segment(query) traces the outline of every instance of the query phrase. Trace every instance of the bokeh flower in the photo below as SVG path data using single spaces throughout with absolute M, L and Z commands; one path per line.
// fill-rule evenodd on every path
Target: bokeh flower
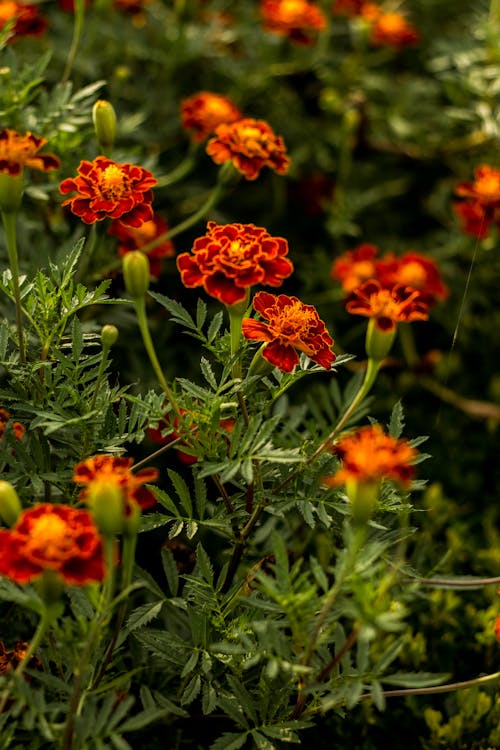
M 353 18 L 360 15 L 362 7 L 365 4 L 363 0 L 334 0 L 332 8 L 332 13 L 335 15 L 344 16 L 349 18 Z
M 498 642 L 500 642 L 500 613 L 495 620 L 494 629 L 495 636 Z
M 91 488 L 110 486 L 119 490 L 121 494 L 123 515 L 127 517 L 131 515 L 135 506 L 145 509 L 153 506 L 156 502 L 153 492 L 143 485 L 147 483 L 154 482 L 158 479 L 158 471 L 154 468 L 145 468 L 135 473 L 132 472 L 133 459 L 128 457 L 121 457 L 104 454 L 100 454 L 76 464 L 74 471 L 73 482 L 84 486 L 79 495 L 80 499 L 86 502 Z
M 103 580 L 105 573 L 101 539 L 89 512 L 68 506 L 43 503 L 22 512 L 14 526 L 8 530 L 0 530 L 0 574 L 19 584 L 24 584 L 36 580 L 46 572 L 54 572 L 68 585 L 82 585 Z
M 219 125 L 231 123 L 243 118 L 243 115 L 234 103 L 226 96 L 208 91 L 201 91 L 181 101 L 181 120 L 183 128 L 193 132 L 192 140 L 198 142 L 213 134 Z
M 277 287 L 293 272 L 293 265 L 286 256 L 288 252 L 288 243 L 284 238 L 270 236 L 266 229 L 250 224 L 234 224 L 220 225 L 212 221 L 207 224 L 207 231 L 204 236 L 196 239 L 192 248 L 192 254 L 182 253 L 177 258 L 177 264 L 183 284 L 188 288 L 202 286 L 206 292 L 226 305 L 233 305 L 245 299 L 249 288 L 257 284 L 262 284 Z
M 14 0 L 3 0 L 0 4 L 0 30 L 4 28 L 8 23 L 12 23 L 10 34 L 8 41 L 10 43 L 24 36 L 41 36 L 46 30 L 47 26 L 47 22 L 39 13 L 39 6 L 34 4 L 18 2 Z
M 264 292 L 258 292 L 253 299 L 254 310 L 259 313 L 263 320 L 248 318 L 242 319 L 242 333 L 248 340 L 265 342 L 261 352 L 262 357 L 274 366 L 285 372 L 291 372 L 299 362 L 298 352 L 304 352 L 312 361 L 329 370 L 336 357 L 332 349 L 334 342 L 314 307 L 303 303 L 297 298 L 282 294 L 275 295 Z
M 17 641 L 13 649 L 6 649 L 4 642 L 0 640 L 0 674 L 3 675 L 7 674 L 11 670 L 15 670 L 24 659 L 28 651 L 29 643 L 21 641 Z M 32 655 L 29 661 L 29 669 L 42 669 L 42 662 L 36 655 Z M 25 676 L 29 681 L 29 678 L 26 674 Z
M 380 8 L 370 18 L 370 13 L 366 11 L 366 5 L 365 10 L 361 9 L 361 15 L 370 20 L 370 42 L 376 46 L 385 46 L 400 50 L 406 47 L 416 45 L 420 40 L 420 34 L 404 15 L 398 12 L 387 12 Z
M 0 173 L 14 177 L 20 175 L 25 167 L 45 171 L 56 169 L 61 165 L 59 160 L 55 155 L 39 152 L 48 141 L 28 131 L 24 136 L 14 130 L 6 128 L 0 131 Z
M 72 212 L 89 225 L 106 218 L 118 219 L 126 226 L 139 227 L 145 222 L 154 219 L 151 205 L 153 198 L 152 188 L 157 182 L 156 178 L 147 170 L 141 167 L 129 164 L 119 164 L 103 156 L 98 156 L 92 162 L 80 161 L 77 178 L 67 178 L 60 183 L 59 190 L 63 195 L 73 191 L 77 194 L 65 200 L 62 205 L 69 205 Z
M 288 38 L 295 43 L 306 45 L 313 43 L 314 39 L 314 32 L 320 31 L 326 28 L 327 20 L 321 8 L 317 5 L 307 0 L 262 0 L 260 4 L 260 12 L 265 30 Z
M 375 260 L 378 250 L 375 245 L 364 243 L 338 257 L 333 264 L 330 273 L 331 277 L 339 281 L 346 292 L 350 292 L 360 286 L 363 282 L 376 277 L 376 267 Z
M 266 121 L 249 118 L 244 118 L 231 123 L 223 123 L 216 128 L 214 136 L 207 143 L 206 150 L 216 164 L 230 163 L 249 180 L 257 179 L 263 167 L 268 167 L 280 174 L 286 174 L 291 160 L 286 155 L 286 148 L 281 137 L 277 136 Z
M 0 440 L 2 439 L 6 428 L 12 418 L 9 412 L 2 408 L 0 408 Z M 14 435 L 20 441 L 25 433 L 25 428 L 19 421 L 15 421 L 11 423 L 11 424 Z
M 398 285 L 409 287 L 419 291 L 429 306 L 447 298 L 449 291 L 443 281 L 437 264 L 434 260 L 415 252 L 408 252 L 399 257 L 391 254 L 387 254 L 376 263 L 376 277 L 384 288 L 391 288 Z
M 393 331 L 399 322 L 411 322 L 419 320 L 427 320 L 429 307 L 428 303 L 420 291 L 407 286 L 397 285 L 390 289 L 383 288 L 378 280 L 369 280 L 351 292 L 347 297 L 345 302 L 346 310 L 350 313 L 365 316 L 373 319 L 377 328 L 386 333 Z
M 500 169 L 487 165 L 480 165 L 474 171 L 474 180 L 470 182 L 462 182 L 455 187 L 455 194 L 465 200 L 454 203 L 453 208 L 462 221 L 463 232 L 482 238 L 487 236 L 493 223 L 499 226 L 500 218 Z
M 116 220 L 111 223 L 108 233 L 117 237 L 119 242 L 118 251 L 121 258 L 133 250 L 139 250 L 155 240 L 168 230 L 168 224 L 161 216 L 154 214 L 151 220 L 145 222 L 139 227 L 126 226 L 121 220 Z M 175 256 L 175 249 L 173 243 L 167 238 L 147 252 L 150 265 L 150 275 L 156 279 L 161 273 L 161 259 Z

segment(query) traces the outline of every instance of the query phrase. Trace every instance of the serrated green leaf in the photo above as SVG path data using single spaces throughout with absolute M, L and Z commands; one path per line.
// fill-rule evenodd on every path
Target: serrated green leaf
M 380 680 L 385 683 L 398 687 L 407 688 L 423 688 L 441 685 L 451 678 L 450 673 L 439 673 L 421 672 L 411 673 L 399 672 L 391 675 L 381 676 Z
M 126 628 L 131 632 L 136 629 L 145 626 L 159 615 L 163 606 L 163 602 L 161 601 L 153 604 L 145 604 L 132 611 L 126 621 Z
M 201 679 L 200 675 L 194 675 L 188 683 L 182 694 L 181 701 L 181 705 L 188 705 L 194 701 L 200 693 L 201 687 Z
M 403 409 L 401 400 L 399 400 L 394 406 L 391 413 L 390 421 L 388 427 L 388 431 L 391 436 L 395 438 L 399 438 L 403 431 L 405 422 Z
M 150 709 L 146 709 L 123 723 L 120 727 L 120 732 L 131 732 L 140 730 L 165 717 L 166 713 L 165 709 L 161 708 L 152 708 Z
M 228 732 L 222 735 L 214 742 L 210 746 L 210 750 L 238 750 L 245 745 L 247 738 L 247 733 L 243 734 L 239 734 Z
M 168 548 L 164 546 L 161 551 L 161 558 L 163 570 L 165 574 L 170 593 L 173 597 L 176 597 L 179 589 L 179 571 L 174 557 L 172 553 Z

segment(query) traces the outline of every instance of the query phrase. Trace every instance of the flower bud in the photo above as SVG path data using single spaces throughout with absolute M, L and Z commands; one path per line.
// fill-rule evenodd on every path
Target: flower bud
M 123 259 L 123 272 L 126 290 L 133 299 L 138 299 L 144 296 L 148 290 L 150 281 L 150 271 L 149 260 L 146 254 L 138 250 L 127 252 Z
M 2 480 L 0 482 L 0 516 L 7 526 L 13 526 L 22 510 L 22 506 L 16 491 L 12 485 L 6 481 Z
M 21 205 L 24 189 L 24 179 L 23 170 L 21 169 L 20 173 L 16 175 L 12 175 L 5 172 L 0 172 L 0 210 L 6 213 L 14 213 L 18 211 Z
M 117 327 L 111 324 L 107 324 L 102 327 L 101 332 L 101 341 L 103 349 L 108 349 L 112 347 L 116 342 L 119 334 Z
M 124 516 L 124 502 L 123 493 L 119 486 L 105 481 L 100 482 L 94 482 L 89 486 L 89 490 L 86 498 L 86 502 L 91 512 L 93 518 L 100 533 L 104 536 L 109 537 L 123 532 L 125 519 Z
M 115 111 L 111 103 L 105 100 L 99 100 L 93 105 L 92 116 L 96 136 L 98 141 L 103 150 L 110 149 L 113 147 L 116 138 L 117 120 Z
M 373 516 L 376 509 L 380 486 L 380 482 L 376 481 L 364 481 L 350 480 L 345 484 L 346 493 L 352 506 L 352 519 L 355 524 L 362 525 L 366 524 Z
M 375 318 L 371 318 L 368 323 L 365 344 L 366 353 L 369 358 L 378 362 L 388 355 L 394 341 L 396 330 L 396 326 L 387 331 L 381 330 L 378 326 Z

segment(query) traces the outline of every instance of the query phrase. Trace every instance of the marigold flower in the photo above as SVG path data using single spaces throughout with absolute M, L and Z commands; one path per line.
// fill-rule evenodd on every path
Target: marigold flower
M 379 424 L 375 424 L 362 427 L 338 441 L 333 450 L 342 462 L 342 467 L 333 475 L 324 479 L 325 484 L 332 487 L 339 486 L 353 481 L 361 483 L 376 483 L 383 479 L 390 479 L 405 487 L 409 486 L 414 474 L 414 463 L 418 453 L 405 439 L 397 439 L 385 433 Z
M 152 187 L 158 182 L 150 172 L 138 166 L 127 164 L 119 164 L 103 156 L 98 156 L 92 162 L 80 161 L 77 178 L 68 178 L 62 181 L 58 189 L 63 195 L 75 190 L 76 195 L 65 200 L 62 205 L 69 205 L 72 212 L 89 225 L 106 218 L 119 219 L 124 225 L 136 228 L 153 219 L 151 204 L 153 199 Z
M 109 230 L 109 234 L 116 236 L 119 242 L 118 250 L 120 257 L 124 257 L 129 252 L 140 249 L 152 242 L 168 230 L 168 224 L 161 216 L 154 214 L 152 219 L 143 223 L 140 227 L 131 227 L 124 224 L 120 220 L 116 220 L 111 223 Z M 148 257 L 150 264 L 150 272 L 152 277 L 156 278 L 160 275 L 161 269 L 161 259 L 175 256 L 175 249 L 173 243 L 167 239 L 157 245 L 147 252 Z
M 345 291 L 350 292 L 360 286 L 363 282 L 376 277 L 376 265 L 375 260 L 378 250 L 377 246 L 370 244 L 361 244 L 352 250 L 348 251 L 334 261 L 330 275 L 341 283 Z
M 492 223 L 500 223 L 500 170 L 488 165 L 481 165 L 474 170 L 474 181 L 459 183 L 455 189 L 455 194 L 465 201 L 453 204 L 454 210 L 463 222 L 463 232 L 482 238 L 487 237 Z
M 14 649 L 7 650 L 3 641 L 0 641 L 0 674 L 6 675 L 11 670 L 15 670 L 24 659 L 27 653 L 29 646 L 28 642 L 19 641 L 16 643 Z M 42 664 L 40 660 L 36 655 L 32 655 L 29 664 L 30 669 L 42 669 Z
M 214 137 L 209 140 L 206 147 L 206 151 L 217 165 L 231 161 L 235 168 L 244 175 L 246 179 L 253 180 L 258 177 L 262 168 L 267 166 L 280 174 L 284 174 L 288 171 L 290 160 L 286 155 L 286 149 L 282 138 L 276 135 L 266 121 L 244 118 L 231 123 L 223 123 L 216 128 Z
M 10 129 L 2 129 L 0 133 L 0 172 L 14 177 L 21 174 L 25 167 L 45 171 L 56 169 L 61 165 L 58 158 L 51 154 L 39 153 L 40 149 L 46 144 L 47 140 L 28 132 L 24 135 Z
M 380 8 L 372 22 L 370 30 L 370 40 L 374 45 L 391 47 L 398 50 L 417 44 L 420 40 L 420 35 L 416 28 L 400 13 L 396 12 L 385 12 Z M 367 12 L 363 13 L 363 7 L 360 14 L 369 19 L 370 14 Z
M 0 530 L 0 574 L 20 584 L 28 583 L 38 578 L 46 571 L 56 572 L 68 585 L 82 585 L 103 580 L 105 574 L 101 539 L 89 512 L 63 505 L 43 503 L 22 512 L 14 526 L 9 530 Z
M 13 0 L 3 0 L 0 4 L 0 29 L 3 29 L 9 22 L 13 22 L 8 43 L 13 42 L 18 38 L 24 36 L 40 36 L 46 31 L 47 23 L 45 19 L 39 15 L 39 6 L 28 3 L 17 2 Z
M 399 257 L 388 254 L 376 263 L 376 275 L 382 286 L 389 289 L 399 285 L 409 287 L 420 291 L 428 305 L 433 305 L 436 301 L 446 299 L 449 292 L 443 282 L 437 265 L 435 261 L 418 253 L 408 252 Z
M 183 253 L 177 257 L 177 264 L 183 284 L 188 288 L 203 286 L 206 292 L 226 305 L 233 305 L 244 300 L 248 289 L 257 284 L 262 284 L 277 287 L 293 272 L 293 265 L 286 256 L 288 252 L 288 243 L 284 238 L 271 236 L 265 229 L 251 224 L 238 224 L 219 225 L 212 221 L 207 224 L 207 233 L 202 237 L 195 240 L 192 249 L 193 254 Z
M 201 91 L 181 101 L 181 119 L 183 128 L 194 131 L 192 139 L 197 142 L 204 140 L 208 136 L 213 134 L 219 125 L 231 123 L 243 118 L 243 115 L 237 107 L 228 97 L 207 91 Z
M 310 32 L 319 31 L 325 29 L 327 25 L 326 17 L 320 7 L 307 0 L 262 0 L 260 4 L 260 11 L 265 30 L 279 35 L 288 37 L 292 42 L 305 45 L 313 44 L 314 38 Z
M 6 428 L 11 418 L 10 413 L 4 409 L 0 408 L 0 440 L 2 439 Z M 12 429 L 15 437 L 19 440 L 21 440 L 25 433 L 25 428 L 19 421 L 14 421 L 12 424 Z
M 249 318 L 242 319 L 242 333 L 247 339 L 265 342 L 261 355 L 274 366 L 285 372 L 291 372 L 299 362 L 297 351 L 305 353 L 312 361 L 329 370 L 336 357 L 331 348 L 334 342 L 314 307 L 303 303 L 297 298 L 281 294 L 277 296 L 266 292 L 259 292 L 254 296 L 253 307 L 267 323 Z
M 78 496 L 85 502 L 91 486 L 95 484 L 114 486 L 119 488 L 122 494 L 124 516 L 131 516 L 134 504 L 143 509 L 153 506 L 156 502 L 154 494 L 143 485 L 147 483 L 154 482 L 158 479 L 158 471 L 154 468 L 145 468 L 136 473 L 132 473 L 133 459 L 128 457 L 119 457 L 111 455 L 100 454 L 80 462 L 75 466 L 73 479 L 76 484 L 85 485 Z
M 374 319 L 378 329 L 385 332 L 393 331 L 398 322 L 409 322 L 428 319 L 428 303 L 421 292 L 406 286 L 398 285 L 390 289 L 383 288 L 378 280 L 369 280 L 350 293 L 346 299 L 346 309 L 349 313 L 361 315 Z

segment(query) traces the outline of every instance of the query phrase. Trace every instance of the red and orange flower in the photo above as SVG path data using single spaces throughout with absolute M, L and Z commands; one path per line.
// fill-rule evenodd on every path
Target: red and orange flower
M 88 511 L 67 506 L 44 503 L 22 512 L 14 526 L 8 530 L 0 530 L 0 574 L 20 584 L 28 583 L 39 578 L 46 571 L 55 572 L 68 585 L 84 585 L 103 580 L 105 572 L 101 539 Z
M 279 174 L 286 174 L 289 168 L 290 160 L 286 153 L 286 149 L 282 138 L 277 136 L 266 121 L 249 118 L 244 118 L 231 123 L 223 123 L 216 128 L 214 137 L 209 140 L 205 150 L 217 165 L 229 162 L 250 181 L 257 178 L 264 167 L 269 167 Z
M 494 629 L 495 636 L 498 642 L 500 642 L 500 613 L 495 620 Z
M 4 409 L 0 408 L 0 440 L 2 439 L 6 428 L 11 419 L 10 413 Z M 14 435 L 16 439 L 21 440 L 25 433 L 25 428 L 19 421 L 13 421 L 12 424 L 12 428 Z
M 207 224 L 207 233 L 202 237 L 196 239 L 192 248 L 192 255 L 185 253 L 180 254 L 176 260 L 183 284 L 189 288 L 203 286 L 206 292 L 226 305 L 234 305 L 246 299 L 248 289 L 257 284 L 262 284 L 277 287 L 293 272 L 293 265 L 286 256 L 288 252 L 288 243 L 284 238 L 271 236 L 265 229 L 251 224 L 237 224 L 219 225 L 212 221 Z
M 124 224 L 119 220 L 113 221 L 109 229 L 109 233 L 117 237 L 120 243 L 118 249 L 121 258 L 131 251 L 141 249 L 161 236 L 168 230 L 168 224 L 161 216 L 154 214 L 152 219 L 143 223 L 140 227 L 131 227 Z M 175 256 L 175 251 L 173 243 L 168 239 L 161 242 L 150 250 L 147 253 L 150 264 L 150 273 L 152 277 L 156 278 L 160 275 L 161 269 L 161 259 Z
M 375 258 L 379 249 L 374 245 L 364 243 L 345 253 L 334 261 L 331 271 L 330 276 L 339 281 L 346 292 L 350 292 L 357 288 L 367 280 L 376 278 L 376 265 Z
M 5 675 L 11 670 L 15 670 L 25 658 L 29 647 L 29 643 L 21 641 L 16 642 L 14 649 L 6 649 L 4 642 L 0 640 L 0 674 Z M 29 661 L 29 665 L 30 669 L 42 669 L 42 663 L 36 655 L 32 655 Z M 27 675 L 26 679 L 30 679 Z
M 299 44 L 308 45 L 314 42 L 313 33 L 325 29 L 327 25 L 326 17 L 320 7 L 307 0 L 262 0 L 260 4 L 260 12 L 265 30 L 279 35 L 288 37 L 291 41 Z
M 121 493 L 123 505 L 123 514 L 126 518 L 131 515 L 135 504 L 143 509 L 151 507 L 157 502 L 152 491 L 143 486 L 147 483 L 154 482 L 158 479 L 158 471 L 154 468 L 145 468 L 136 473 L 132 473 L 133 459 L 128 457 L 120 457 L 104 454 L 100 454 L 83 461 L 75 466 L 73 479 L 76 484 L 85 485 L 78 496 L 85 502 L 89 494 L 90 488 L 98 485 L 102 487 L 108 486 L 118 488 Z
M 243 115 L 234 103 L 226 96 L 206 91 L 201 91 L 181 101 L 181 119 L 183 128 L 193 131 L 192 140 L 198 142 L 213 134 L 219 125 L 231 123 L 243 118 Z
M 464 200 L 453 205 L 454 210 L 463 222 L 463 231 L 476 237 L 483 238 L 487 236 L 493 223 L 498 227 L 500 222 L 500 169 L 487 165 L 481 165 L 474 170 L 474 181 L 460 183 L 455 190 L 456 195 Z
M 119 164 L 103 156 L 98 156 L 92 162 L 80 161 L 77 178 L 67 178 L 60 183 L 59 190 L 63 195 L 75 190 L 76 195 L 65 200 L 62 205 L 69 205 L 72 212 L 89 225 L 107 218 L 119 219 L 123 225 L 138 228 L 145 222 L 154 219 L 151 205 L 153 198 L 152 187 L 158 182 L 149 171 L 139 166 L 127 164 Z
M 414 476 L 414 464 L 418 454 L 414 448 L 405 440 L 395 438 L 385 433 L 379 424 L 375 424 L 359 428 L 353 433 L 339 440 L 332 451 L 342 460 L 342 467 L 333 475 L 324 479 L 324 483 L 328 486 L 335 487 L 352 482 L 365 483 L 378 483 L 383 479 L 393 480 L 404 487 L 408 487 Z
M 14 0 L 3 0 L 0 4 L 0 29 L 2 29 L 11 21 L 12 25 L 8 42 L 12 42 L 21 37 L 26 36 L 41 36 L 46 30 L 47 26 L 47 22 L 39 13 L 39 7 L 33 4 L 18 2 Z
M 0 133 L 0 172 L 14 177 L 20 175 L 25 167 L 45 171 L 56 169 L 61 165 L 58 158 L 51 154 L 39 153 L 41 149 L 48 141 L 29 132 L 23 135 L 11 129 L 2 129 Z
M 370 33 L 370 40 L 374 45 L 390 47 L 399 50 L 409 46 L 412 46 L 420 42 L 420 34 L 417 30 L 407 19 L 404 15 L 398 12 L 387 12 L 380 8 L 372 15 L 367 9 L 365 5 L 365 10 L 361 9 L 361 15 L 366 17 L 371 22 Z
M 420 291 L 407 286 L 397 285 L 390 289 L 385 288 L 376 280 L 369 280 L 350 293 L 346 299 L 346 309 L 349 313 L 361 315 L 373 319 L 377 328 L 386 333 L 393 331 L 399 322 L 410 322 L 428 319 L 429 304 L 424 296 Z
M 274 366 L 285 372 L 291 372 L 299 362 L 298 352 L 303 352 L 314 362 L 329 370 L 336 357 L 332 349 L 334 342 L 314 307 L 303 303 L 298 298 L 285 295 L 275 295 L 264 292 L 260 292 L 255 295 L 253 302 L 254 309 L 266 322 L 245 317 L 242 321 L 242 333 L 247 339 L 264 342 L 264 346 L 261 352 L 262 357 Z
M 441 301 L 447 298 L 449 291 L 443 282 L 438 266 L 434 260 L 415 252 L 408 252 L 399 257 L 389 254 L 385 255 L 380 261 L 376 262 L 376 275 L 382 286 L 389 289 L 399 285 L 405 286 L 420 291 L 429 306 L 437 301 Z

